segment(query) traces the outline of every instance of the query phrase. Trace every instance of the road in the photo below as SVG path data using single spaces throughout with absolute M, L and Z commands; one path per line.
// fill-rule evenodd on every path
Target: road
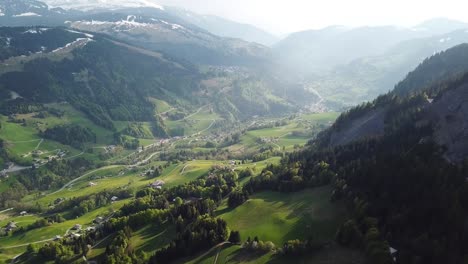
M 0 214 L 13 210 L 15 208 L 9 208 L 7 209 L 6 209 L 2 211 L 0 211 Z
M 63 187 L 56 191 L 47 195 L 52 195 L 62 191 L 68 187 L 72 184 L 81 179 L 89 175 L 98 171 L 106 169 L 110 169 L 120 167 L 124 167 L 121 165 L 112 165 L 108 166 L 102 167 L 86 173 L 77 178 L 74 179 L 65 184 Z
M 187 116 L 181 120 L 186 120 L 199 113 L 202 109 L 206 107 L 211 106 L 211 104 L 207 104 L 207 105 L 200 107 L 197 111 L 193 113 L 188 116 Z
M 31 242 L 23 244 L 15 245 L 14 246 L 2 247 L 0 249 L 10 249 L 15 248 L 28 246 L 30 244 L 36 244 L 43 243 L 51 241 L 55 240 L 53 239 L 55 238 L 51 238 L 49 239 L 38 241 Z
M 26 169 L 30 169 L 32 167 L 27 167 L 16 165 L 15 164 L 12 168 L 6 169 L 5 168 L 4 172 L 9 173 L 21 171 Z
M 231 244 L 231 242 L 225 241 L 226 242 L 222 242 L 214 246 L 201 255 L 196 258 L 198 259 L 202 259 L 206 256 L 211 252 L 216 249 L 218 249 L 217 255 L 216 255 L 214 263 L 216 263 L 220 251 L 219 248 L 226 244 Z

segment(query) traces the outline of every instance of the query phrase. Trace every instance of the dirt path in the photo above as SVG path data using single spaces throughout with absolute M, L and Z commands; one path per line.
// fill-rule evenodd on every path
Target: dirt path
M 227 241 L 222 243 L 221 243 L 217 245 L 214 248 L 216 249 L 217 247 L 217 252 L 214 262 L 214 264 L 216 264 L 218 260 L 220 252 L 221 252 L 222 248 L 222 246 L 227 245 L 225 244 L 230 244 L 232 243 Z
M 77 155 L 65 158 L 66 160 L 70 159 L 75 158 L 84 154 L 84 152 L 82 152 L 78 154 Z
M 44 139 L 41 139 L 37 146 L 36 146 L 34 150 L 38 150 L 38 149 L 42 143 L 43 143 Z

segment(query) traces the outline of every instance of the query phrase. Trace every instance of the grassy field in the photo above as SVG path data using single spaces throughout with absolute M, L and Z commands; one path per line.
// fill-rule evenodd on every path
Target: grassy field
M 267 128 L 252 130 L 247 131 L 241 138 L 241 143 L 229 147 L 228 149 L 233 152 L 243 152 L 256 151 L 263 147 L 273 147 L 274 149 L 292 151 L 296 145 L 303 146 L 312 138 L 306 134 L 310 133 L 314 126 L 325 127 L 329 125 L 338 117 L 339 113 L 329 112 L 330 113 L 308 114 L 303 114 L 292 120 L 288 120 L 289 124 L 282 126 L 278 126 Z M 263 120 L 263 122 L 272 122 L 275 120 Z M 266 142 L 259 142 L 259 139 L 266 139 Z
M 219 115 L 212 111 L 209 106 L 205 106 L 197 110 L 197 111 L 183 119 L 175 121 L 167 120 L 165 122 L 167 127 L 169 131 L 176 128 L 184 128 L 184 136 L 190 136 L 198 133 L 205 134 L 209 134 L 209 129 L 216 120 L 220 120 L 222 119 Z
M 274 242 L 278 246 L 291 239 L 305 239 L 310 236 L 322 240 L 332 240 L 337 227 L 346 214 L 346 210 L 342 205 L 329 202 L 331 188 L 323 187 L 295 193 L 287 193 L 265 192 L 254 195 L 244 204 L 232 210 L 227 207 L 225 201 L 218 209 L 216 214 L 227 221 L 230 229 L 240 231 L 242 239 L 258 236 L 261 240 Z M 207 174 L 214 164 L 228 165 L 230 161 L 202 160 L 193 160 L 171 164 L 156 178 L 149 178 L 140 174 L 153 166 L 164 165 L 164 161 L 154 161 L 147 165 L 134 168 L 122 165 L 104 167 L 90 172 L 60 192 L 36 193 L 26 196 L 22 201 L 48 206 L 58 198 L 69 198 L 89 195 L 108 190 L 127 188 L 138 190 L 157 180 L 162 180 L 166 183 L 163 188 L 168 188 L 186 183 Z M 61 124 L 78 123 L 93 130 L 98 137 L 95 152 L 82 154 L 87 157 L 97 157 L 101 147 L 112 143 L 112 132 L 95 125 L 83 114 L 67 104 L 53 104 L 47 106 L 65 111 L 63 118 L 51 117 L 40 119 L 30 115 L 20 116 L 26 120 L 26 126 L 16 123 L 6 122 L 7 117 L 1 115 L 2 126 L 0 138 L 7 140 L 7 149 L 16 156 L 25 155 L 37 149 L 43 151 L 45 155 L 57 149 L 70 150 L 69 156 L 81 154 L 78 150 L 47 140 L 41 140 L 40 131 Z M 306 136 L 293 135 L 294 132 L 303 132 L 310 128 L 310 124 L 328 124 L 338 116 L 334 113 L 302 115 L 283 126 L 248 131 L 240 138 L 242 143 L 229 147 L 229 151 L 236 148 L 257 150 L 266 146 L 281 149 L 292 150 L 295 145 L 303 145 L 310 139 Z M 23 252 L 28 243 L 51 239 L 56 235 L 64 235 L 67 230 L 75 224 L 89 225 L 97 217 L 118 209 L 129 200 L 122 200 L 92 211 L 81 217 L 21 234 L 0 238 L 0 263 Z M 175 237 L 175 226 L 167 224 L 162 226 L 149 225 L 133 232 L 132 243 L 136 250 L 151 253 L 169 243 Z M 169 129 L 181 126 L 185 128 L 185 134 L 190 135 L 200 132 L 208 134 L 210 125 L 221 118 L 207 106 L 182 120 L 176 121 L 166 121 Z M 273 254 L 252 255 L 238 246 L 225 246 L 220 252 L 217 263 L 280 263 Z M 7 213 L 0 214 L 0 226 L 6 225 L 9 221 L 13 221 L 24 227 L 42 218 L 36 214 L 22 217 Z M 235 166 L 237 173 L 249 166 L 257 174 L 269 164 L 278 164 L 281 157 L 274 157 L 264 161 L 239 165 Z M 219 250 L 195 258 L 191 263 L 213 263 Z M 105 251 L 105 246 L 112 241 L 112 236 L 90 252 L 90 258 L 97 257 Z M 171 107 L 165 101 L 153 100 L 158 112 L 170 111 Z M 6 189 L 15 180 L 13 175 L 8 179 L 3 179 L 0 183 L 0 192 Z M 115 122 L 116 128 L 120 130 L 127 126 L 128 122 Z M 273 142 L 259 143 L 258 138 L 275 138 Z M 140 140 L 143 145 L 154 144 L 154 139 Z M 250 178 L 240 179 L 241 185 L 246 183 Z M 122 156 L 129 155 L 129 151 L 120 153 Z M 88 186 L 91 181 L 97 185 Z M 25 159 L 31 159 L 29 154 Z
M 224 264 L 233 264 L 237 263 L 248 264 L 310 264 L 362 264 L 366 263 L 363 254 L 357 250 L 350 249 L 341 247 L 335 244 L 331 244 L 329 247 L 318 252 L 303 256 L 292 258 L 287 258 L 277 255 L 272 252 L 263 254 L 248 251 L 237 245 L 224 245 L 220 250 L 214 249 L 191 260 L 178 263 L 197 264 L 210 264 L 215 263 L 216 256 L 218 254 L 217 263 Z
M 220 207 L 217 212 L 218 216 L 226 220 L 231 230 L 239 230 L 244 241 L 249 236 L 252 238 L 257 236 L 264 241 L 271 241 L 277 245 L 281 245 L 285 242 L 292 239 L 306 239 L 310 236 L 320 240 L 332 240 L 337 228 L 346 214 L 345 207 L 339 204 L 334 204 L 329 201 L 331 192 L 331 187 L 322 187 L 320 188 L 310 189 L 295 193 L 288 193 L 266 192 L 260 193 L 253 196 L 244 204 L 232 210 L 225 205 Z
M 46 227 L 31 230 L 25 233 L 4 237 L 0 237 L 0 249 L 8 249 L 11 247 L 26 245 L 33 242 L 52 239 L 54 236 L 59 235 L 63 236 L 67 230 L 77 223 L 86 226 L 91 225 L 93 220 L 97 217 L 108 214 L 112 211 L 116 210 L 123 206 L 129 200 L 121 200 L 92 211 L 87 214 L 76 219 L 70 220 L 60 223 L 56 223 Z M 21 217 L 7 218 L 1 221 L 9 221 L 13 220 L 18 221 L 18 226 L 26 226 L 31 221 L 39 218 L 34 216 L 25 216 L 26 221 L 22 221 Z
M 147 253 L 153 253 L 159 249 L 166 246 L 175 238 L 176 234 L 175 226 L 170 224 L 165 224 L 161 226 L 149 225 L 142 228 L 133 233 L 131 240 L 131 242 L 135 249 L 139 251 L 143 251 Z
M 33 158 L 31 152 L 35 150 L 41 151 L 40 158 L 47 158 L 47 156 L 54 155 L 59 150 L 66 150 L 69 157 L 75 156 L 81 153 L 81 151 L 54 141 L 41 138 L 40 132 L 58 125 L 69 124 L 79 124 L 92 130 L 97 135 L 97 145 L 107 145 L 112 143 L 113 139 L 113 132 L 96 125 L 88 119 L 85 115 L 68 104 L 48 104 L 47 107 L 56 109 L 63 111 L 64 115 L 60 118 L 52 115 L 44 118 L 36 117 L 36 113 L 17 115 L 16 120 L 25 120 L 24 124 L 9 122 L 7 117 L 0 115 L 0 121 L 2 124 L 0 131 L 0 138 L 6 141 L 6 145 L 8 153 L 26 162 L 32 162 Z

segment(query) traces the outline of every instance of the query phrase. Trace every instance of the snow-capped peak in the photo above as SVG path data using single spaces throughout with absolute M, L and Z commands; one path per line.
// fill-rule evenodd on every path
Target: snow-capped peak
M 86 0 L 44 0 L 48 5 L 52 7 L 60 7 L 66 9 L 75 9 L 87 11 L 87 10 L 100 9 L 113 9 L 120 8 L 149 7 L 164 10 L 164 7 L 158 4 L 153 0 L 92 0 L 94 1 Z

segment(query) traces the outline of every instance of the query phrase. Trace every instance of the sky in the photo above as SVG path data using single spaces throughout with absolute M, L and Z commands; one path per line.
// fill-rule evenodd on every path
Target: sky
M 304 30 L 321 28 L 332 25 L 342 25 L 352 27 L 367 25 L 384 25 L 413 26 L 425 20 L 437 17 L 444 17 L 468 22 L 468 17 L 466 13 L 468 9 L 468 1 L 464 0 L 345 0 L 252 0 L 154 0 L 161 4 L 169 6 L 179 6 L 203 14 L 216 15 L 240 22 L 251 24 L 278 35 Z

